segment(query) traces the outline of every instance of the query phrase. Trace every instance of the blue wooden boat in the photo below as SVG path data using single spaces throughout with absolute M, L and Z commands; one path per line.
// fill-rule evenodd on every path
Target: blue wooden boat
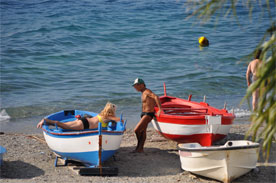
M 106 160 L 113 156 L 115 152 L 119 149 L 121 142 L 123 134 L 126 128 L 126 121 L 124 124 L 122 121 L 122 114 L 120 122 L 114 122 L 110 121 L 107 127 L 103 128 L 100 122 L 98 128 L 94 129 L 87 129 L 78 131 L 74 130 L 68 130 L 60 128 L 56 126 L 50 126 L 44 123 L 43 128 L 42 126 L 44 137 L 49 147 L 58 155 L 62 158 L 66 160 L 76 160 L 84 163 L 86 167 L 97 167 L 101 166 L 101 163 Z M 91 112 L 78 110 L 64 110 L 45 117 L 49 119 L 60 121 L 66 123 L 66 122 L 76 120 L 76 116 L 81 115 L 79 116 L 89 115 L 94 117 L 99 114 Z M 55 165 L 57 165 L 57 156 Z
M 0 166 L 2 166 L 3 162 L 3 157 L 6 152 L 6 149 L 4 147 L 0 146 Z

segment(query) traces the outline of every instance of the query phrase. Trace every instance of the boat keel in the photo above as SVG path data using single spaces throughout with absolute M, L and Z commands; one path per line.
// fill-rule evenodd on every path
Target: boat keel
M 118 168 L 116 167 L 86 167 L 82 168 L 74 168 L 74 170 L 78 170 L 78 173 L 83 176 L 117 176 L 118 174 Z

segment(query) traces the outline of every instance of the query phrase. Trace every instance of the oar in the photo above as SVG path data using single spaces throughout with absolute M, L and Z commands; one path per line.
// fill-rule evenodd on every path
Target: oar
M 165 81 L 163 84 L 164 88 L 164 96 L 167 96 L 166 87 Z
M 102 155 L 102 125 L 100 121 L 98 124 L 99 138 L 99 143 L 98 158 L 98 165 L 100 172 L 101 177 L 103 175 L 102 172 L 102 159 L 101 161 L 102 157 L 101 159 Z
M 120 122 L 122 122 L 123 118 L 123 113 L 121 113 L 120 118 Z
M 124 130 L 126 130 L 127 118 L 124 123 Z
M 126 126 L 127 120 L 124 121 L 124 124 L 123 121 L 123 113 L 121 113 L 120 117 L 120 121 L 121 123 L 122 121 L 124 130 L 126 129 Z
M 118 168 L 114 167 L 103 167 L 102 162 L 102 156 L 104 151 L 102 147 L 102 125 L 100 121 L 98 124 L 98 134 L 99 138 L 98 145 L 99 145 L 98 152 L 98 162 L 97 166 L 86 167 L 84 168 L 80 168 L 79 173 L 80 175 L 84 175 L 107 176 L 114 176 L 118 175 Z

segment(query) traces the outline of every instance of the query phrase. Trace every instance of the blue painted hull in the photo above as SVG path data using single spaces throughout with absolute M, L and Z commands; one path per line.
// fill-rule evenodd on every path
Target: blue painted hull
M 66 130 L 56 127 L 51 128 L 47 125 L 43 125 L 44 136 L 47 143 L 50 148 L 57 154 L 63 158 L 75 160 L 82 162 L 90 166 L 95 166 L 99 165 L 99 150 L 101 149 L 101 162 L 105 161 L 111 157 L 119 149 L 123 134 L 125 130 L 125 125 L 121 122 L 117 122 L 115 125 L 111 126 L 111 122 L 108 127 L 103 129 L 100 124 L 98 129 L 92 129 L 77 131 L 70 130 Z M 62 111 L 51 115 L 46 118 L 63 122 L 75 120 L 75 115 L 80 115 L 88 114 L 94 116 L 98 114 L 85 111 L 78 111 L 76 110 L 68 112 Z M 102 143 L 101 147 L 99 145 L 100 138 Z
M 0 146 L 0 166 L 2 166 L 3 162 L 3 157 L 6 152 L 6 149 L 4 147 Z
M 99 151 L 84 152 L 74 153 L 69 153 L 57 152 L 53 151 L 57 154 L 64 158 L 75 160 L 79 161 L 85 164 L 87 164 L 91 166 L 95 165 L 99 165 Z M 116 150 L 110 150 L 108 151 L 103 151 L 101 157 L 101 161 L 103 162 L 107 160 L 111 157 L 116 153 Z

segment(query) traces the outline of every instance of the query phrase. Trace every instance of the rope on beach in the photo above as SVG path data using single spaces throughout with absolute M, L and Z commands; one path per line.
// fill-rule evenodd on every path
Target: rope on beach
M 37 140 L 41 142 L 46 144 L 46 141 L 44 139 L 40 139 L 39 137 L 32 135 L 26 135 L 26 137 L 32 138 Z
M 24 136 L 25 137 L 34 139 L 40 141 L 42 143 L 46 144 L 46 141 L 45 140 L 38 137 L 34 135 L 27 135 L 23 134 L 9 133 L 2 133 L 6 135 L 20 136 Z

